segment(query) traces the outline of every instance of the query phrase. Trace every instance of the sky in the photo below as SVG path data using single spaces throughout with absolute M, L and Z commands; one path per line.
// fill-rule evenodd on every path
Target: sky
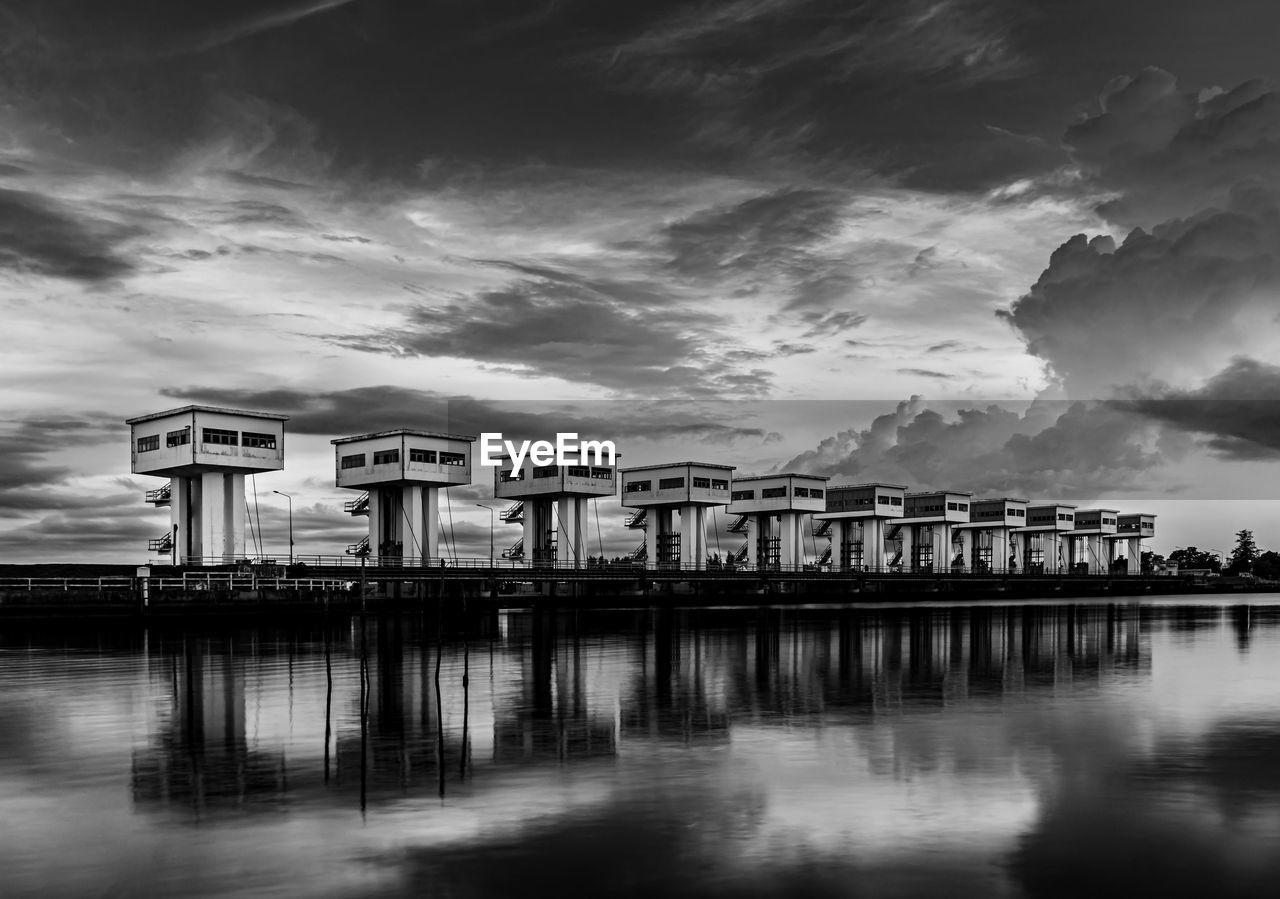
M 617 443 L 625 465 L 691 458 L 737 465 L 739 475 L 804 470 L 843 483 L 875 481 L 1157 513 L 1156 551 L 1188 545 L 1230 551 L 1236 529 L 1252 528 L 1261 549 L 1280 549 L 1280 366 L 1280 96 L 1272 40 L 1280 10 L 1262 0 L 1127 2 L 743 0 L 645 3 L 326 0 L 177 4 L 152 0 L 3 0 L 0 28 L 0 561 L 146 561 L 146 540 L 166 532 L 168 514 L 141 501 L 157 479 L 130 475 L 127 417 L 197 403 L 288 414 L 286 470 L 252 478 L 250 501 L 272 552 L 285 552 L 289 492 L 298 553 L 336 553 L 361 537 L 366 520 L 343 515 L 330 439 L 396 426 L 540 438 L 565 429 Z M 463 554 L 488 554 L 488 470 L 477 469 L 477 485 L 448 490 L 449 544 Z M 617 503 L 599 502 L 599 549 L 611 555 L 634 548 Z M 520 535 L 504 524 L 494 539 L 505 546 Z

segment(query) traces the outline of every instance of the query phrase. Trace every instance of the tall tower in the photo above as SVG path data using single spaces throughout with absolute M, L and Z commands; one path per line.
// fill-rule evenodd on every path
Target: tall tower
M 365 494 L 345 506 L 352 515 L 368 515 L 369 535 L 361 546 L 380 561 L 393 564 L 424 565 L 439 558 L 439 488 L 471 484 L 471 445 L 475 437 L 405 429 L 398 429 L 331 440 L 335 448 L 335 474 L 337 487 L 364 490 Z
M 131 430 L 131 472 L 170 478 L 167 486 L 147 493 L 147 501 L 170 508 L 171 527 L 167 537 L 152 541 L 152 550 L 170 553 L 175 564 L 224 564 L 245 557 L 245 474 L 284 469 L 283 432 L 285 415 L 192 405 L 129 419 Z
M 813 515 L 814 520 L 830 522 L 831 548 L 831 570 L 869 571 L 876 572 L 887 566 L 900 564 L 900 535 L 902 528 L 895 523 L 903 517 L 906 486 L 879 483 L 840 485 L 827 488 L 825 512 Z M 885 554 L 888 545 L 893 547 L 892 553 Z
M 813 513 L 826 512 L 825 496 L 827 477 L 801 474 L 778 474 L 734 479 L 728 514 L 745 517 L 747 536 L 746 564 L 754 569 L 789 570 L 805 564 L 804 533 L 811 528 L 805 519 Z
M 589 526 L 587 499 L 614 496 L 617 490 L 616 464 L 535 465 L 527 455 L 518 470 L 510 457 L 502 457 L 494 469 L 494 498 L 518 500 L 522 503 L 523 538 L 520 545 L 522 558 L 533 565 L 555 565 L 574 568 L 586 567 Z
M 734 466 L 692 462 L 648 466 L 621 470 L 623 506 L 646 510 L 647 568 L 703 569 L 707 553 L 705 512 L 708 507 L 729 505 Z M 679 517 L 679 530 L 674 526 L 677 512 Z

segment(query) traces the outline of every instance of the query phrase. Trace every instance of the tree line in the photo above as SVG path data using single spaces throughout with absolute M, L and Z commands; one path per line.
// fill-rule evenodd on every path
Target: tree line
M 1251 575 L 1263 579 L 1280 580 L 1280 553 L 1272 550 L 1259 551 L 1252 530 L 1242 529 L 1236 533 L 1236 544 L 1228 557 L 1224 560 L 1218 552 L 1203 551 L 1194 546 L 1178 549 L 1169 554 L 1167 561 L 1178 565 L 1179 569 L 1206 569 L 1216 573 L 1232 575 Z

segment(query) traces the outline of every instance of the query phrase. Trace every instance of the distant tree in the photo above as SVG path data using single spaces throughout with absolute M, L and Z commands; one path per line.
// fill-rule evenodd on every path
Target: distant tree
M 1237 543 L 1231 554 L 1231 560 L 1227 570 L 1231 573 L 1237 574 L 1250 572 L 1258 554 L 1252 531 L 1248 529 L 1243 529 L 1236 534 Z
M 1221 560 L 1216 554 L 1205 551 L 1200 551 L 1196 546 L 1189 546 L 1182 549 L 1177 549 L 1170 553 L 1167 561 L 1177 564 L 1180 569 L 1208 569 L 1215 572 L 1219 572 L 1221 568 Z
M 1158 568 L 1162 568 L 1166 562 L 1165 556 L 1149 551 L 1143 551 L 1140 556 L 1140 563 L 1142 574 L 1150 574 Z
M 1258 555 L 1253 565 L 1253 573 L 1260 578 L 1271 580 L 1280 580 L 1280 554 L 1275 551 L 1265 551 Z

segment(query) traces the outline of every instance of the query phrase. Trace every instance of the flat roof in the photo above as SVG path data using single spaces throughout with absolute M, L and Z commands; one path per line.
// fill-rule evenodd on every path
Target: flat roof
M 988 502 L 1006 502 L 1029 503 L 1030 501 L 1024 498 L 1004 497 L 983 497 L 985 498 L 974 499 L 973 503 Z
M 160 412 L 152 413 L 128 419 L 125 423 L 130 425 L 189 412 L 208 412 L 281 421 L 289 420 L 289 416 L 273 413 L 200 405 L 189 405 Z
M 413 436 L 474 442 L 478 439 L 474 436 L 453 434 L 413 429 L 394 429 L 348 437 L 332 439 L 331 444 L 339 444 L 391 436 Z
M 695 466 L 719 469 L 731 471 L 736 470 L 736 466 L 726 465 L 714 463 L 691 461 L 686 461 L 682 462 L 677 462 L 639 466 L 620 470 L 621 473 L 627 473 L 650 470 L 691 466 Z
M 928 491 L 920 491 L 910 492 L 905 495 L 908 497 L 933 496 L 948 494 L 960 495 L 972 497 L 973 493 L 968 491 L 954 490 L 932 490 Z
M 1135 512 L 1117 512 L 1117 514 L 1127 517 L 1136 516 L 1157 517 L 1155 513 Z
M 1078 508 L 1075 504 L 1047 501 L 1032 503 L 1033 508 L 1046 508 L 1050 507 L 1059 508 L 1067 508 L 1074 509 Z
M 1080 510 L 1077 514 L 1085 514 L 1093 512 L 1108 512 L 1114 514 L 1120 514 L 1119 510 L 1104 508 L 1092 508 L 1088 509 Z
M 822 476 L 806 474 L 792 473 L 780 473 L 782 474 L 762 475 L 734 477 L 735 483 L 739 483 L 788 477 L 815 479 L 825 481 L 830 480 L 829 476 Z
M 908 489 L 906 485 L 899 485 L 880 482 L 868 482 L 866 483 L 834 485 L 831 489 L 854 489 L 884 487 L 904 490 Z

